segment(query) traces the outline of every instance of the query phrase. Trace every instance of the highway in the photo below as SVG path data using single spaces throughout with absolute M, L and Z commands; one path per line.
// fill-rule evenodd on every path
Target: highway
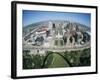
M 58 52 L 69 51 L 73 51 L 82 50 L 88 48 L 90 48 L 90 43 L 85 44 L 80 46 L 70 46 L 56 47 L 49 47 L 35 46 L 27 45 L 25 46 L 24 44 L 23 49 L 26 50 L 42 50 L 49 51 Z

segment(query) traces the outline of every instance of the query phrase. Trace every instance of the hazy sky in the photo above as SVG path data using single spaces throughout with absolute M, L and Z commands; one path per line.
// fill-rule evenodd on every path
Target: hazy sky
M 86 25 L 90 27 L 91 14 L 87 13 L 80 13 L 66 12 L 57 12 L 45 11 L 41 11 L 27 10 L 23 10 L 23 19 L 22 17 L 23 21 L 23 26 L 24 26 L 34 23 L 42 21 L 51 20 L 67 20 L 76 22 Z

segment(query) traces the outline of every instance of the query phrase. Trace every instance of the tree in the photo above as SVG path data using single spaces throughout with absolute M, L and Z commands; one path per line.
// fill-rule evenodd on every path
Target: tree
M 91 57 L 90 52 L 90 48 L 88 49 L 84 49 L 81 55 L 80 60 L 80 64 L 78 65 L 83 66 L 90 66 L 91 64 Z

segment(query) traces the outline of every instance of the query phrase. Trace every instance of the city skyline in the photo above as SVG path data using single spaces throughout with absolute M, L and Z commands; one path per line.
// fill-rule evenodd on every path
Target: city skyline
M 87 13 L 80 13 L 66 12 L 61 12 L 47 11 L 41 11 L 27 10 L 23 10 L 23 15 L 22 19 L 23 23 L 23 27 L 24 27 L 33 23 L 42 22 L 40 21 L 54 20 L 66 20 L 70 21 L 75 22 L 86 25 L 86 26 L 90 27 L 91 23 L 90 21 L 91 19 L 91 14 Z

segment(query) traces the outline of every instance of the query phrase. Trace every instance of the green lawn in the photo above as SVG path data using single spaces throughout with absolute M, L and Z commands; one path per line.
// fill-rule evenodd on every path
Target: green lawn
M 51 63 L 48 67 L 50 68 L 63 67 L 69 67 L 68 63 L 59 55 L 54 53 L 50 55 L 53 55 L 53 59 Z

